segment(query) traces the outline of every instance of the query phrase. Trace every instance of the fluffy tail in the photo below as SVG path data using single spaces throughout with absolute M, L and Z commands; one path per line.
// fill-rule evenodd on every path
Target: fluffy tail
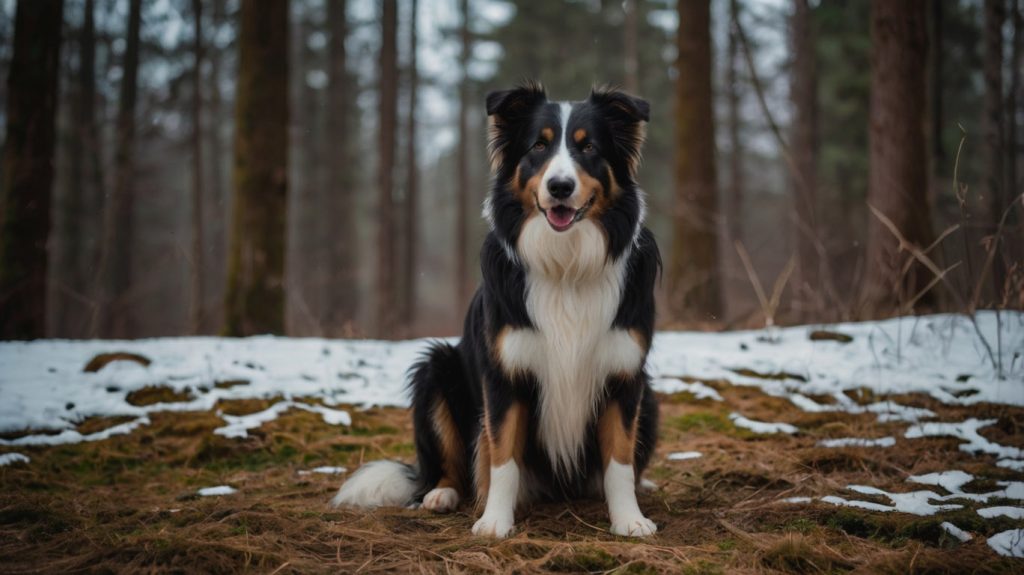
M 358 469 L 341 487 L 330 503 L 334 506 L 369 508 L 387 506 L 396 506 L 405 507 L 414 503 L 415 494 L 421 489 L 419 474 L 414 467 L 394 461 L 381 460 L 365 464 Z

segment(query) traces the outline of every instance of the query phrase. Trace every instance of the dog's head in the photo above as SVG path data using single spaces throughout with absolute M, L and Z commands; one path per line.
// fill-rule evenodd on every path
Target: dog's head
M 647 102 L 618 90 L 605 88 L 594 89 L 586 100 L 579 102 L 550 102 L 540 84 L 528 83 L 517 88 L 488 94 L 486 103 L 489 120 L 489 146 L 494 184 L 489 202 L 490 216 L 494 229 L 507 241 L 514 245 L 519 228 L 532 217 L 543 217 L 555 235 L 568 231 L 587 218 L 600 225 L 609 241 L 609 251 L 614 252 L 616 241 L 612 236 L 624 232 L 631 237 L 639 222 L 642 203 L 635 179 L 650 108 Z

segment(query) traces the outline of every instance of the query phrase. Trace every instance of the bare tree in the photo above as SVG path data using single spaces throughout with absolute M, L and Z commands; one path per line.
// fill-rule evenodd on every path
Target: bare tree
M 0 234 L 0 339 L 27 339 L 43 337 L 46 329 L 47 244 L 51 226 L 51 208 L 54 165 L 63 0 L 23 0 L 18 2 L 15 20 L 14 47 L 7 83 L 7 133 L 4 147 Z
M 456 213 L 456 293 L 455 309 L 457 314 L 462 312 L 469 300 L 470 280 L 468 259 L 469 223 L 468 209 L 470 194 L 468 114 L 470 104 L 468 66 L 471 44 L 469 27 L 470 15 L 469 0 L 460 0 L 460 11 L 462 18 L 460 29 L 461 46 L 460 61 L 461 78 L 459 88 L 458 129 Z
M 1005 185 L 1003 133 L 1004 126 L 1003 65 L 1003 29 L 1006 18 L 1006 9 L 1005 0 L 984 0 L 984 60 L 983 64 L 985 93 L 984 117 L 983 121 L 985 157 L 984 172 L 985 190 L 989 203 L 989 227 L 994 232 L 998 231 L 1003 212 L 1009 205 L 1009 190 Z M 1004 280 L 1006 270 L 1002 259 L 998 257 L 993 261 L 993 287 L 998 291 Z
M 674 231 L 669 269 L 668 308 L 676 319 L 710 319 L 719 317 L 722 310 L 717 235 L 718 213 L 714 151 L 715 136 L 712 103 L 712 56 L 709 0 L 678 0 L 679 25 L 677 36 L 678 54 L 676 63 L 677 73 L 675 96 L 676 131 L 675 136 L 675 210 L 673 214 Z
M 192 109 L 192 232 L 190 272 L 191 285 L 190 314 L 191 332 L 198 335 L 203 330 L 204 309 L 205 242 L 204 237 L 203 209 L 204 197 L 203 172 L 202 81 L 203 45 L 202 0 L 192 0 L 192 6 L 194 29 L 193 55 L 194 59 L 192 77 L 193 82 Z
M 352 99 L 352 81 L 348 69 L 345 43 L 348 33 L 346 0 L 337 0 L 326 3 L 329 33 L 328 58 L 328 91 L 327 122 L 329 134 L 328 141 L 328 183 L 327 196 L 331 235 L 328 250 L 328 282 L 326 327 L 330 334 L 349 334 L 356 314 L 358 299 L 355 216 L 355 170 L 351 161 L 349 117 Z
M 623 35 L 624 55 L 624 87 L 627 92 L 634 94 L 639 93 L 639 64 L 638 41 L 638 20 L 637 16 L 639 0 L 623 0 L 622 5 L 624 13 Z
M 397 302 L 395 286 L 396 254 L 393 193 L 396 140 L 397 102 L 397 11 L 396 0 L 383 0 L 382 13 L 382 41 L 380 56 L 378 160 L 378 237 L 377 246 L 379 251 L 376 288 L 378 297 L 377 308 L 377 331 L 383 337 L 393 337 L 396 326 L 397 312 L 396 308 Z
M 242 0 L 240 9 L 239 62 L 236 95 L 235 125 L 234 202 L 226 298 L 226 335 L 237 336 L 265 333 L 284 333 L 284 266 L 287 187 L 288 67 L 288 0 Z
M 126 46 L 123 60 L 117 123 L 114 188 L 106 207 L 102 245 L 102 252 L 98 275 L 100 284 L 94 332 L 101 337 L 127 337 L 131 334 L 127 298 L 132 275 L 131 260 L 134 231 L 134 200 L 136 108 L 141 20 L 141 0 L 131 0 L 129 7 Z
M 925 0 L 907 0 L 899 2 L 871 0 L 871 33 L 872 49 L 870 115 L 870 158 L 868 204 L 889 221 L 907 243 L 922 249 L 930 245 L 934 237 L 927 191 L 927 158 L 924 128 L 925 100 L 925 71 L 923 65 L 927 51 Z M 895 311 L 900 303 L 916 299 L 927 307 L 936 303 L 935 292 L 925 290 L 932 278 L 930 272 L 913 259 L 911 254 L 880 217 L 871 217 L 868 224 L 867 264 L 861 298 L 864 312 L 871 316 Z
M 817 81 L 815 43 L 811 20 L 811 9 L 807 0 L 794 0 L 791 35 L 793 62 L 791 97 L 795 115 L 793 123 L 792 152 L 796 170 L 792 190 L 796 220 L 795 235 L 798 257 L 798 268 L 797 285 L 813 293 L 819 289 L 818 274 L 819 261 L 817 251 L 818 236 L 817 223 L 817 142 L 818 138 Z
M 410 58 L 408 66 L 408 98 L 406 148 L 406 163 L 407 173 L 406 178 L 405 217 L 406 228 L 405 232 L 404 267 L 403 276 L 405 280 L 402 308 L 403 314 L 402 321 L 407 330 L 411 330 L 415 321 L 416 309 L 417 283 L 416 271 L 418 238 L 418 177 L 416 130 L 416 115 L 419 77 L 417 65 L 417 53 L 418 47 L 417 32 L 418 0 L 410 0 L 410 18 L 409 41 Z
M 728 108 L 727 119 L 730 149 L 729 164 L 729 184 L 727 210 L 727 223 L 730 241 L 742 241 L 742 212 L 744 185 L 743 172 L 743 149 L 740 133 L 740 91 L 738 70 L 740 63 L 738 30 L 736 25 L 739 15 L 739 0 L 730 0 L 729 5 L 730 12 L 727 57 L 726 87 Z

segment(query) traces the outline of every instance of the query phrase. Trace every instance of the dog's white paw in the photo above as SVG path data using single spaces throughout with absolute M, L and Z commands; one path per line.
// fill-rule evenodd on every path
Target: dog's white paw
M 613 521 L 611 527 L 611 532 L 616 535 L 634 537 L 644 537 L 652 535 L 657 531 L 657 527 L 654 522 L 641 515 L 641 516 L 629 518 L 625 520 Z
M 509 536 L 512 532 L 514 528 L 514 522 L 512 516 L 489 516 L 485 513 L 473 526 L 472 531 L 473 535 L 493 537 L 501 539 Z
M 454 489 L 449 487 L 442 487 L 440 488 L 435 488 L 426 494 L 423 499 L 422 508 L 438 513 L 445 513 L 453 511 L 458 506 L 459 500 L 458 492 Z

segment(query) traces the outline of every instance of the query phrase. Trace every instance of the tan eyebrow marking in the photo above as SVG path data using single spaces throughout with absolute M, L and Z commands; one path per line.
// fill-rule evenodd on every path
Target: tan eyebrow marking
M 587 133 L 585 129 L 579 127 L 574 133 L 574 139 L 576 143 L 580 143 L 587 137 Z
M 551 141 L 554 139 L 554 132 L 550 127 L 546 127 L 541 130 L 541 134 L 546 140 Z

